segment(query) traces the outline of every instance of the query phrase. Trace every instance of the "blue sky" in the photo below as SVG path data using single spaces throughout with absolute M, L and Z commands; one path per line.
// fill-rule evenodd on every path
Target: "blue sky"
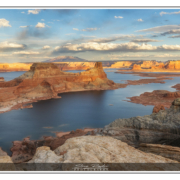
M 42 61 L 59 56 L 75 56 L 93 61 L 100 60 L 157 60 L 161 61 L 172 60 L 176 60 L 180 59 L 180 9 L 0 9 L 0 62 L 33 62 Z

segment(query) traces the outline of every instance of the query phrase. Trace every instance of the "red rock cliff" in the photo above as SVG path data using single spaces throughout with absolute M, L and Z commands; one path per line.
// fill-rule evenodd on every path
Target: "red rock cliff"
M 37 100 L 58 97 L 58 93 L 73 91 L 95 90 L 99 90 L 112 89 L 118 88 L 118 84 L 116 84 L 112 81 L 107 78 L 106 74 L 103 69 L 101 62 L 96 62 L 94 68 L 90 69 L 80 73 L 76 73 L 62 72 L 55 64 L 51 63 L 35 63 L 31 66 L 30 70 L 25 73 L 19 77 L 11 81 L 7 82 L 0 82 L 0 113 L 2 109 L 9 107 L 14 107 L 17 103 L 33 102 Z

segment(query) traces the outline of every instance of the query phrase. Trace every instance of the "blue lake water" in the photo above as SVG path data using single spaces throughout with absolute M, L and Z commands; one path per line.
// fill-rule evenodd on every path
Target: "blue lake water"
M 14 110 L 6 113 L 0 114 L 0 146 L 4 150 L 10 154 L 10 147 L 12 147 L 12 141 L 21 140 L 25 137 L 29 136 L 33 139 L 40 139 L 44 135 L 48 135 L 55 136 L 54 132 L 61 131 L 68 131 L 85 128 L 98 128 L 103 127 L 118 118 L 127 118 L 135 116 L 141 116 L 151 114 L 153 106 L 144 106 L 140 104 L 137 104 L 124 101 L 122 100 L 127 100 L 126 97 L 137 96 L 144 92 L 150 92 L 154 90 L 163 90 L 176 91 L 175 89 L 170 87 L 180 82 L 179 81 L 180 77 L 175 77 L 174 80 L 166 80 L 166 84 L 159 84 L 155 83 L 143 85 L 129 86 L 128 87 L 114 90 L 100 91 L 73 92 L 69 93 L 61 93 L 61 99 L 54 99 L 42 101 L 33 104 L 33 109 Z M 145 77 L 135 76 L 131 74 L 120 74 L 112 72 L 108 72 L 108 70 L 106 70 L 108 78 L 118 83 L 122 83 L 121 79 L 122 80 L 137 80 Z M 10 80 L 24 73 L 25 72 L 11 72 L 7 73 L 0 73 L 0 77 L 4 77 L 6 80 Z M 110 106 L 111 103 L 114 106 Z M 73 72 L 78 72 L 76 71 L 70 71 Z M 52 128 L 45 128 L 50 127 Z

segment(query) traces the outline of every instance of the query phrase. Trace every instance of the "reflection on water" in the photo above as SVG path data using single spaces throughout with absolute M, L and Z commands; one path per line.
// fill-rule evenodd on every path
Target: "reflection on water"
M 12 141 L 17 140 L 22 140 L 24 137 L 31 136 L 31 139 L 38 139 L 44 135 L 48 135 L 55 136 L 54 132 L 59 131 L 69 131 L 87 127 L 92 128 L 98 128 L 103 127 L 118 118 L 127 118 L 135 116 L 140 116 L 149 114 L 152 112 L 153 106 L 144 106 L 140 104 L 136 104 L 124 101 L 127 97 L 136 96 L 146 91 L 151 91 L 159 89 L 174 91 L 176 90 L 170 87 L 179 82 L 179 77 L 175 77 L 174 80 L 166 80 L 167 84 L 151 84 L 131 86 L 115 90 L 99 91 L 74 92 L 61 94 L 62 98 L 60 99 L 54 99 L 33 103 L 33 109 L 14 110 L 6 113 L 0 114 L 0 146 L 5 150 L 10 153 L 9 149 L 12 145 Z M 143 78 L 138 76 L 134 76 L 130 74 L 120 74 L 112 72 L 107 72 L 108 78 L 120 83 L 121 80 L 137 80 Z M 19 76 L 19 72 L 13 72 L 13 74 Z M 6 77 L 11 76 L 6 73 Z

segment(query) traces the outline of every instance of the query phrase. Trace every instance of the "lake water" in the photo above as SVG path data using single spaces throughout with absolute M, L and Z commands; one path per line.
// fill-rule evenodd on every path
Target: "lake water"
M 31 138 L 36 140 L 41 138 L 44 135 L 48 135 L 55 136 L 54 132 L 61 131 L 68 131 L 85 128 L 98 128 L 103 127 L 118 118 L 127 118 L 135 116 L 141 116 L 151 114 L 153 106 L 144 106 L 140 104 L 137 104 L 124 101 L 127 100 L 126 97 L 137 96 L 144 92 L 150 92 L 154 90 L 166 90 L 175 91 L 175 89 L 170 87 L 180 82 L 179 81 L 180 77 L 175 77 L 174 80 L 166 80 L 166 84 L 155 84 L 155 83 L 143 85 L 129 86 L 128 87 L 114 90 L 98 91 L 74 92 L 61 94 L 62 99 L 54 99 L 42 101 L 33 104 L 33 109 L 14 110 L 6 113 L 0 114 L 0 146 L 4 150 L 10 154 L 10 147 L 12 147 L 12 141 L 21 140 L 25 137 L 30 136 Z M 110 70 L 105 70 L 109 79 L 113 80 L 117 83 L 121 83 L 126 80 L 136 80 L 144 78 L 144 77 L 135 76 L 131 74 L 120 74 L 112 72 L 107 72 Z M 25 72 L 11 72 L 7 73 L 0 73 L 0 77 L 4 77 L 6 80 L 10 80 L 24 73 Z M 110 106 L 111 103 L 114 106 Z M 73 72 L 78 72 L 76 71 L 70 71 Z

